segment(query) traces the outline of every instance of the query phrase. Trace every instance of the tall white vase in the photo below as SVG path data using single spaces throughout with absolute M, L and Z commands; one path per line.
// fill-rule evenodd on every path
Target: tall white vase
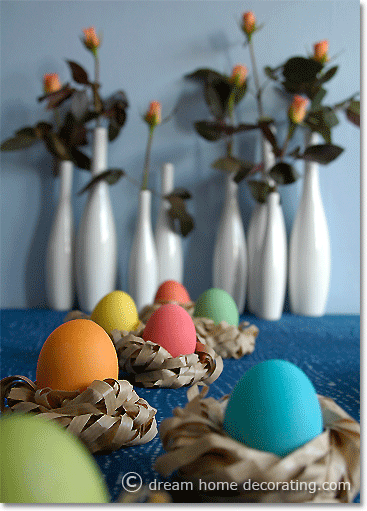
M 46 293 L 48 305 L 55 310 L 70 310 L 73 304 L 75 291 L 74 280 L 74 225 L 71 198 L 73 175 L 73 163 L 70 161 L 59 161 L 59 198 L 55 216 L 52 225 L 50 235 L 48 241 L 46 255 Z
M 215 244 L 213 262 L 213 285 L 217 288 L 223 289 L 229 293 L 235 301 L 241 315 L 244 311 L 246 296 L 247 272 L 247 250 L 244 230 L 238 202 L 238 186 L 233 180 L 233 175 L 227 175 L 226 180 L 225 199 L 221 215 Z
M 266 224 L 263 242 L 258 262 L 258 282 L 259 294 L 257 306 L 255 313 L 258 317 L 268 320 L 276 320 L 280 319 L 283 310 L 286 290 L 287 274 L 287 245 L 285 224 L 282 210 L 279 206 L 280 197 L 278 192 L 273 192 L 268 195 L 266 204 L 267 210 Z
M 247 233 L 248 263 L 248 291 L 247 295 L 248 299 L 248 307 L 251 312 L 255 313 L 258 307 L 259 295 L 258 273 L 260 252 L 263 244 L 267 215 L 267 208 L 266 204 L 257 203 L 254 208 L 251 216 Z M 262 137 L 262 160 L 264 164 L 264 169 L 267 173 L 275 164 L 275 159 L 270 142 L 264 137 Z M 276 206 L 281 209 L 280 203 Z
M 329 230 L 320 192 L 318 163 L 313 162 L 305 162 L 305 171 L 302 195 L 291 233 L 290 245 L 289 290 L 291 311 L 295 314 L 310 316 L 320 316 L 324 315 L 329 290 L 331 263 Z M 314 145 L 319 143 L 319 134 L 306 132 L 306 145 Z
M 157 251 L 158 265 L 158 286 L 163 282 L 167 280 L 174 280 L 181 283 L 183 282 L 183 257 L 181 236 L 175 230 L 173 219 L 167 214 L 170 207 L 170 203 L 162 198 L 157 221 L 155 235 L 155 239 Z M 164 196 L 172 192 L 174 188 L 174 166 L 170 163 L 165 163 L 162 168 L 161 173 L 161 193 Z
M 129 266 L 129 276 L 128 281 L 130 294 L 134 300 L 139 311 L 145 306 L 153 303 L 157 289 L 158 268 L 156 247 L 153 234 L 151 216 L 151 190 L 142 190 L 139 196 L 139 203 L 137 220 L 130 257 Z
M 91 312 L 101 298 L 116 289 L 117 265 L 117 253 L 116 230 L 110 196 L 109 185 L 104 181 L 100 181 L 90 190 L 85 208 L 80 224 L 77 236 L 76 249 L 76 281 L 80 308 L 86 312 Z M 94 132 L 92 166 L 92 178 L 107 169 L 107 154 L 108 144 L 107 131 L 105 127 L 97 127 Z

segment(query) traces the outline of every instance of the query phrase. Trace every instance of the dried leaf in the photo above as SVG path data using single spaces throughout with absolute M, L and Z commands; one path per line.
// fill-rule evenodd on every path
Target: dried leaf
M 72 75 L 73 78 L 76 83 L 87 85 L 90 85 L 91 83 L 89 80 L 87 72 L 78 64 L 76 62 L 67 60 L 67 62 L 70 68 Z
M 110 185 L 114 184 L 122 177 L 127 173 L 121 169 L 109 169 L 99 174 L 92 179 L 87 184 L 82 190 L 78 192 L 78 195 L 82 195 L 82 194 L 90 189 L 96 184 L 102 181 L 106 181 Z

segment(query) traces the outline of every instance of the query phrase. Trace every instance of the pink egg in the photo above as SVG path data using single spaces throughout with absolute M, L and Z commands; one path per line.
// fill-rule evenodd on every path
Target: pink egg
M 176 304 L 164 304 L 157 310 L 152 315 L 148 321 L 143 334 L 143 338 L 146 342 L 149 340 L 163 347 L 174 357 L 182 355 L 191 354 L 195 352 L 196 344 L 196 333 L 195 326 L 192 319 L 185 309 Z

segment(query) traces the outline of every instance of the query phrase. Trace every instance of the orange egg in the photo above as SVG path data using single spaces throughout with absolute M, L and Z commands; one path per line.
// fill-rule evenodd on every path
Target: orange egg
M 36 381 L 38 388 L 44 388 L 49 387 L 54 390 L 74 391 L 79 389 L 84 390 L 95 380 L 102 380 L 108 378 L 118 379 L 118 360 L 115 348 L 110 338 L 103 328 L 90 320 L 84 319 L 77 319 L 62 324 L 51 333 L 43 345 L 37 362 Z
M 196 344 L 196 331 L 195 326 L 191 317 L 184 308 L 176 304 L 164 304 L 154 312 L 148 321 L 142 336 L 145 341 L 151 341 L 165 348 L 173 357 L 177 357 L 183 355 L 191 354 L 195 352 Z
M 160 285 L 156 294 L 155 298 L 155 302 L 163 303 L 173 301 L 183 304 L 189 303 L 191 300 L 189 295 L 185 287 L 180 283 L 176 281 L 172 280 L 167 280 Z

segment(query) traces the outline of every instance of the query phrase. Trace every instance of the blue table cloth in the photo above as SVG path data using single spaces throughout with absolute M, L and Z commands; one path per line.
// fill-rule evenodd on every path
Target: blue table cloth
M 278 322 L 260 320 L 253 316 L 242 316 L 240 320 L 246 320 L 257 326 L 259 330 L 255 351 L 239 360 L 229 359 L 224 361 L 223 373 L 211 386 L 208 395 L 217 399 L 231 392 L 234 386 L 244 372 L 255 364 L 264 360 L 276 358 L 287 360 L 294 363 L 308 375 L 319 394 L 330 397 L 358 422 L 360 418 L 360 317 L 356 315 L 325 316 L 321 318 L 310 318 L 286 314 Z M 40 309 L 29 309 L 25 310 L 1 310 L 1 378 L 17 374 L 35 380 L 37 359 L 42 345 L 50 333 L 63 322 L 66 313 Z M 134 472 L 140 475 L 144 483 L 164 480 L 152 467 L 153 462 L 163 451 L 159 435 L 146 445 L 123 448 L 108 455 L 94 455 L 106 480 L 113 502 L 117 499 L 121 491 L 121 479 L 127 472 Z M 172 416 L 173 408 L 185 406 L 187 389 L 150 389 L 136 388 L 137 393 L 157 409 L 157 422 L 159 426 L 163 419 Z

